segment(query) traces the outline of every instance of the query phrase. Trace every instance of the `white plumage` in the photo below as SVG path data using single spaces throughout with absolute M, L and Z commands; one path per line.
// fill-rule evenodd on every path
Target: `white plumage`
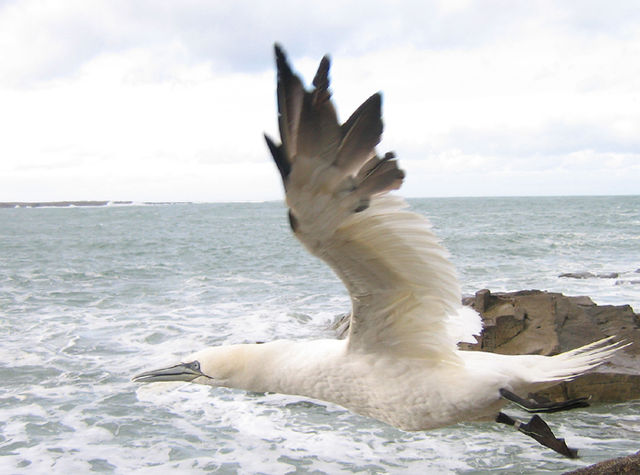
M 408 211 L 405 201 L 387 193 L 401 186 L 404 176 L 392 153 L 379 158 L 374 151 L 382 133 L 381 95 L 372 95 L 343 125 L 339 124 L 328 90 L 329 59 L 324 57 L 309 92 L 291 70 L 281 49 L 276 46 L 278 73 L 278 99 L 281 146 L 266 138 L 283 179 L 293 232 L 310 252 L 329 264 L 348 289 L 352 303 L 349 332 L 346 340 L 278 341 L 262 344 L 213 347 L 193 354 L 182 363 L 171 368 L 144 373 L 134 378 L 138 381 L 168 381 L 177 380 L 263 392 L 280 392 L 329 401 L 404 430 L 426 430 L 459 422 L 497 417 L 504 402 L 505 391 L 526 393 L 547 384 L 570 379 L 597 366 L 621 346 L 608 339 L 553 357 L 534 355 L 513 356 L 458 350 L 458 342 L 474 342 L 482 327 L 478 313 L 461 305 L 460 287 L 453 267 L 425 217 Z

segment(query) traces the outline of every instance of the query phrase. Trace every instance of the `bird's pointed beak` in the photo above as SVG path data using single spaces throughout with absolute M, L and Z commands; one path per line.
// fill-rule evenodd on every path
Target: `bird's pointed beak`
M 200 369 L 199 362 L 195 361 L 190 363 L 182 363 L 169 367 L 145 372 L 137 375 L 132 378 L 132 381 L 141 383 L 148 382 L 167 382 L 174 381 L 189 382 L 201 376 L 208 377 Z

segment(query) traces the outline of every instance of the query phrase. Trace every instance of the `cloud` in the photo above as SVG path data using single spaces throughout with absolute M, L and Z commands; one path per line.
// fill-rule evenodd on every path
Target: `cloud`
M 272 185 L 269 159 L 261 137 L 263 130 L 276 135 L 272 43 L 280 40 L 298 69 L 309 81 L 322 54 L 331 52 L 334 97 L 342 120 L 374 91 L 383 90 L 385 134 L 381 149 L 394 149 L 409 173 L 407 193 L 492 194 L 498 182 L 501 190 L 521 191 L 534 182 L 556 195 L 569 177 L 594 173 L 616 191 L 615 180 L 640 180 L 640 172 L 633 162 L 640 159 L 640 94 L 636 86 L 640 71 L 640 13 L 637 1 L 522 2 L 446 0 L 436 1 L 272 2 L 144 1 L 23 0 L 0 2 L 0 104 L 0 128 L 4 133 L 0 146 L 0 199 L 39 199 L 90 198 L 119 199 L 193 199 L 242 199 L 243 193 L 279 199 L 281 192 L 277 175 Z M 439 187 L 422 185 L 435 178 Z
M 38 0 L 4 2 L 0 8 L 0 45 L 3 51 L 2 76 L 16 84 L 73 74 L 85 63 L 102 54 L 116 54 L 140 48 L 156 52 L 160 58 L 166 50 L 181 51 L 178 61 L 188 64 L 208 62 L 218 71 L 259 72 L 271 67 L 270 48 L 274 40 L 288 45 L 293 56 L 318 57 L 327 52 L 340 56 L 360 55 L 369 51 L 408 46 L 436 51 L 457 49 L 473 50 L 529 34 L 538 37 L 540 32 L 547 32 L 554 38 L 579 34 L 586 38 L 599 35 L 621 38 L 637 35 L 638 6 L 636 1 L 561 3 L 550 1 L 522 2 L 441 0 L 437 1 L 334 1 L 303 3 L 291 0 L 264 3 L 247 0 L 224 2 L 193 0 L 183 2 L 108 0 L 87 2 L 80 0 L 45 2 Z

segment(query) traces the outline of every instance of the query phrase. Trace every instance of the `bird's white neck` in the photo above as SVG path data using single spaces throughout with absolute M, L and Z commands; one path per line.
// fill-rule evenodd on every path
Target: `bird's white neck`
M 338 340 L 319 340 L 298 342 L 283 340 L 277 340 L 270 343 L 233 345 L 210 348 L 195 354 L 192 358 L 199 361 L 204 373 L 211 378 L 200 378 L 197 382 L 218 386 L 224 386 L 258 392 L 273 392 L 300 395 L 316 398 L 328 397 L 323 394 L 319 380 L 328 380 L 336 369 L 346 350 L 346 342 Z

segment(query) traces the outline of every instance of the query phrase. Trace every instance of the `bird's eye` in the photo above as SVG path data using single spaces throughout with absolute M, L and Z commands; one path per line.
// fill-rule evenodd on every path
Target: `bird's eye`
M 192 370 L 193 369 L 199 372 L 200 368 L 200 363 L 197 361 L 195 361 L 191 363 Z

